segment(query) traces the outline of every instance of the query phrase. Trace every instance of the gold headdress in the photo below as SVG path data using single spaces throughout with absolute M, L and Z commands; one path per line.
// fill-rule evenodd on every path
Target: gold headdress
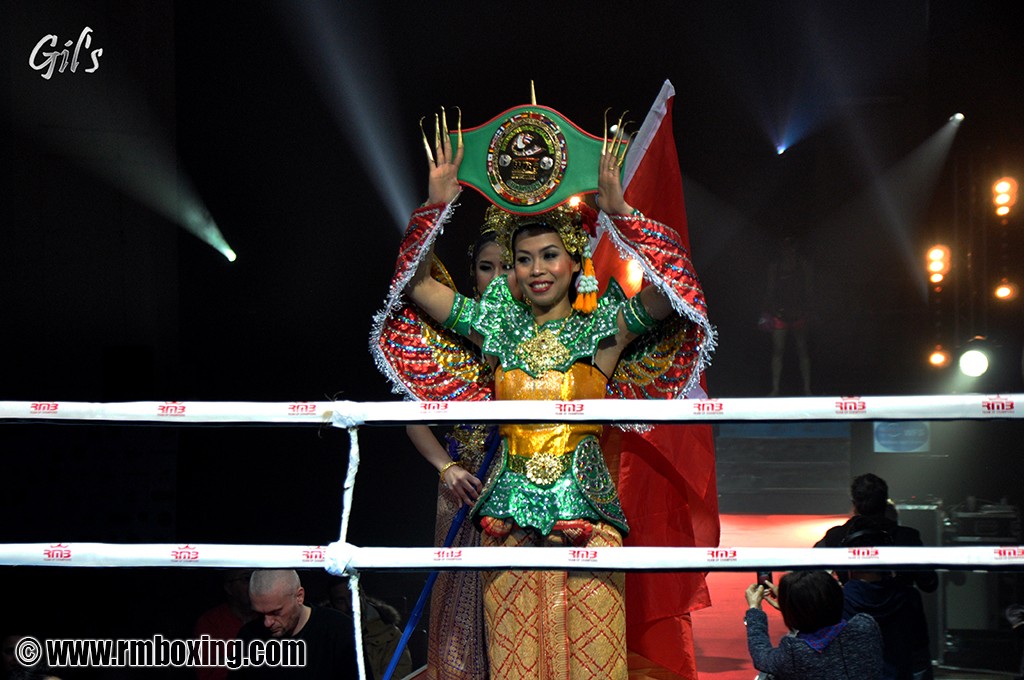
M 522 228 L 529 225 L 547 225 L 557 232 L 567 252 L 575 258 L 582 258 L 584 250 L 589 244 L 589 237 L 582 212 L 578 207 L 571 207 L 567 204 L 563 204 L 543 213 L 528 215 L 515 214 L 492 205 L 486 211 L 485 224 L 481 231 L 494 231 L 498 242 L 502 249 L 502 257 L 504 262 L 509 265 L 513 264 L 513 237 Z

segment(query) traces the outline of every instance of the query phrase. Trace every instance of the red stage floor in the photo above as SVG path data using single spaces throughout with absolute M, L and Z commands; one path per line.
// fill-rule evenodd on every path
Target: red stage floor
M 742 622 L 746 604 L 743 592 L 755 578 L 754 573 L 738 572 L 713 572 L 707 576 L 713 604 L 711 608 L 693 613 L 693 621 L 699 677 L 703 680 L 752 680 L 756 675 L 747 652 L 745 630 Z M 811 547 L 832 526 L 845 522 L 848 517 L 833 515 L 721 515 L 722 532 L 720 544 L 724 547 Z M 779 638 L 786 632 L 778 611 L 766 607 L 769 618 L 769 629 L 773 639 Z

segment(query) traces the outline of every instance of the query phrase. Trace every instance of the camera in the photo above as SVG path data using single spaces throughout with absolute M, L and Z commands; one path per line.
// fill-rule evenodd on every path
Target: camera
M 757 580 L 757 584 L 765 587 L 766 590 L 771 590 L 769 585 L 773 580 L 772 572 L 770 571 L 756 571 Z

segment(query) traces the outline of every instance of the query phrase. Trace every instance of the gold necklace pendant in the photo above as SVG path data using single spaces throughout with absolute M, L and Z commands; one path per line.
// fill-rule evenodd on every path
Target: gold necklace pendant
M 569 349 L 564 346 L 559 338 L 559 334 L 564 324 L 564 319 L 563 323 L 558 325 L 557 331 L 553 331 L 549 328 L 538 329 L 535 336 L 519 344 L 516 354 L 530 373 L 537 375 L 569 362 L 571 355 Z

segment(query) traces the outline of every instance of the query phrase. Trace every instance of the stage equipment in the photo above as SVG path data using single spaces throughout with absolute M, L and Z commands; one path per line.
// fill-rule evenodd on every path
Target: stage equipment
M 983 375 L 988 371 L 991 361 L 991 350 L 987 339 L 982 336 L 976 336 L 966 343 L 960 355 L 958 362 L 961 373 L 968 377 L 977 378 Z
M 929 276 L 929 281 L 933 284 L 938 284 L 942 282 L 950 269 L 951 252 L 948 246 L 940 244 L 935 244 L 928 249 L 926 255 L 926 270 Z
M 1004 218 L 1009 216 L 1017 200 L 1017 196 L 1018 184 L 1015 178 L 1008 176 L 999 179 L 992 185 L 993 199 L 996 215 Z
M 936 368 L 944 368 L 949 365 L 951 358 L 949 352 L 943 348 L 942 344 L 937 344 L 929 355 L 929 364 Z
M 949 668 L 1012 672 L 1016 671 L 1019 658 L 1015 653 L 1013 634 L 1003 614 L 1007 606 L 1024 599 L 1024 579 L 1019 572 L 948 572 L 942 574 L 939 593 L 943 606 L 943 640 L 941 665 Z M 965 502 L 949 510 L 943 526 L 944 545 L 1008 546 L 1002 550 L 1018 551 L 1021 540 L 1019 509 L 1002 501 L 998 503 L 981 501 L 969 496 Z
M 993 295 L 997 300 L 1004 301 L 1014 300 L 1018 296 L 1019 290 L 1016 284 L 1003 277 L 993 290 Z

